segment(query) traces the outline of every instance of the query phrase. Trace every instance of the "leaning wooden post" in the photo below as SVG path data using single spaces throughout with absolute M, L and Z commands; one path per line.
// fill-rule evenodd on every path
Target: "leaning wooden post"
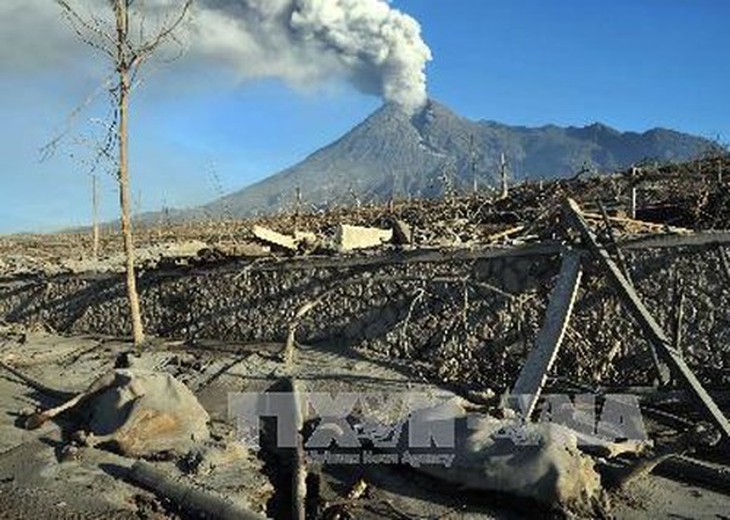
M 718 245 L 718 252 L 723 270 L 728 283 L 730 283 L 730 258 L 728 258 L 728 254 L 726 250 L 722 245 Z
M 543 324 L 536 340 L 535 347 L 530 353 L 520 373 L 506 405 L 516 411 L 521 412 L 527 421 L 535 408 L 550 370 L 556 358 L 566 331 L 578 292 L 582 275 L 580 253 L 573 250 L 569 250 L 564 253 L 560 271 L 556 284 L 552 292 Z
M 668 365 L 679 381 L 683 382 L 691 392 L 701 406 L 701 412 L 718 427 L 720 431 L 726 438 L 730 438 L 730 423 L 714 401 L 704 388 L 678 352 L 673 348 L 672 343 L 640 299 L 633 286 L 625 277 L 618 266 L 608 254 L 604 248 L 599 245 L 594 234 L 582 217 L 580 208 L 574 200 L 568 198 L 565 205 L 566 214 L 574 227 L 581 235 L 586 246 L 602 267 L 611 283 L 629 312 L 639 325 L 650 344 L 654 346 L 657 355 Z

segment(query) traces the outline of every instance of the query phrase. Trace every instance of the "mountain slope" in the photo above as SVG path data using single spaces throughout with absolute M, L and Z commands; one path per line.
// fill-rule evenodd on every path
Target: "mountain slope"
M 392 105 L 385 105 L 337 141 L 317 151 L 301 162 L 256 184 L 217 200 L 203 208 L 204 212 L 243 216 L 292 208 L 297 187 L 305 203 L 317 206 L 354 203 L 356 198 L 363 201 L 382 201 L 392 197 L 430 197 L 440 195 L 449 183 L 462 190 L 471 189 L 475 176 L 480 186 L 497 185 L 500 155 L 504 152 L 512 179 L 549 178 L 573 174 L 585 164 L 602 171 L 611 171 L 648 158 L 663 161 L 689 159 L 712 146 L 708 140 L 664 129 L 655 129 L 641 134 L 632 132 L 622 133 L 599 123 L 582 128 L 549 126 L 534 128 L 509 126 L 489 121 L 471 121 L 457 115 L 441 104 L 431 101 L 426 108 L 411 118 Z

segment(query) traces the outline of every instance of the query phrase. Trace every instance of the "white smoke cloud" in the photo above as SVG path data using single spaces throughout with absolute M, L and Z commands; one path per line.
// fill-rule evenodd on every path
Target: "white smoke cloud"
M 279 78 L 294 86 L 309 86 L 339 78 L 345 79 L 363 92 L 378 95 L 413 112 L 427 101 L 425 65 L 431 58 L 431 52 L 423 40 L 416 20 L 392 7 L 386 0 L 196 0 L 192 14 L 192 22 L 180 33 L 187 49 L 186 58 L 226 66 L 233 70 L 240 80 Z M 77 53 L 79 48 L 73 33 L 61 19 L 58 7 L 50 0 L 1 0 L 0 9 L 0 68 L 39 66 L 45 67 L 60 60 L 63 53 Z M 145 6 L 164 14 L 180 8 L 181 0 L 146 0 Z M 82 12 L 108 12 L 107 0 L 77 0 L 74 5 L 82 5 Z

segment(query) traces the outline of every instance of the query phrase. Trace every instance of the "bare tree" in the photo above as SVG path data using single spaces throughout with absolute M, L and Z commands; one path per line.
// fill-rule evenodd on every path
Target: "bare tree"
M 475 145 L 475 141 L 474 134 L 470 134 L 469 145 L 469 151 L 470 167 L 472 178 L 472 194 L 476 194 L 478 192 L 478 188 L 477 169 L 476 165 L 477 157 Z
M 501 184 L 501 198 L 507 198 L 509 194 L 508 174 L 507 161 L 503 151 L 500 156 L 500 161 L 499 165 Z
M 98 185 L 96 172 L 91 174 L 92 184 L 91 188 L 92 208 L 92 249 L 93 259 L 97 260 L 99 256 L 99 246 L 100 238 L 98 218 Z
M 129 97 L 136 77 L 141 67 L 163 44 L 176 40 L 175 31 L 186 18 L 193 0 L 186 0 L 174 17 L 163 22 L 151 37 L 146 36 L 144 0 L 106 0 L 108 13 L 96 14 L 92 12 L 85 13 L 77 6 L 72 6 L 68 0 L 55 0 L 76 33 L 82 41 L 100 52 L 110 61 L 114 68 L 109 90 L 115 105 L 115 115 L 108 142 L 117 146 L 117 177 L 119 194 L 121 225 L 126 261 L 126 283 L 134 344 L 139 347 L 144 341 L 144 336 L 134 267 L 135 259 L 132 229 L 128 153 L 128 131 Z M 136 16 L 135 31 L 130 30 L 130 14 Z M 104 20 L 104 14 L 112 15 L 112 22 L 107 24 Z

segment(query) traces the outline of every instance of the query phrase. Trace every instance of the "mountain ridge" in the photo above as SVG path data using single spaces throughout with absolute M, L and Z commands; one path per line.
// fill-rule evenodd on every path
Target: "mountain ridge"
M 613 171 L 647 159 L 663 162 L 691 159 L 711 147 L 713 142 L 703 138 L 660 127 L 641 132 L 623 132 L 598 122 L 583 127 L 548 125 L 538 127 L 512 126 L 485 119 L 474 121 L 457 114 L 444 105 L 431 100 L 423 110 L 410 117 L 393 105 L 385 104 L 338 139 L 310 154 L 298 163 L 262 180 L 198 208 L 207 214 L 241 217 L 270 213 L 293 207 L 297 188 L 305 205 L 317 207 L 352 204 L 357 201 L 382 202 L 390 198 L 437 197 L 449 189 L 470 190 L 475 180 L 480 187 L 494 186 L 498 183 L 499 159 L 504 152 L 512 180 L 545 179 L 571 175 L 586 166 L 602 172 Z

